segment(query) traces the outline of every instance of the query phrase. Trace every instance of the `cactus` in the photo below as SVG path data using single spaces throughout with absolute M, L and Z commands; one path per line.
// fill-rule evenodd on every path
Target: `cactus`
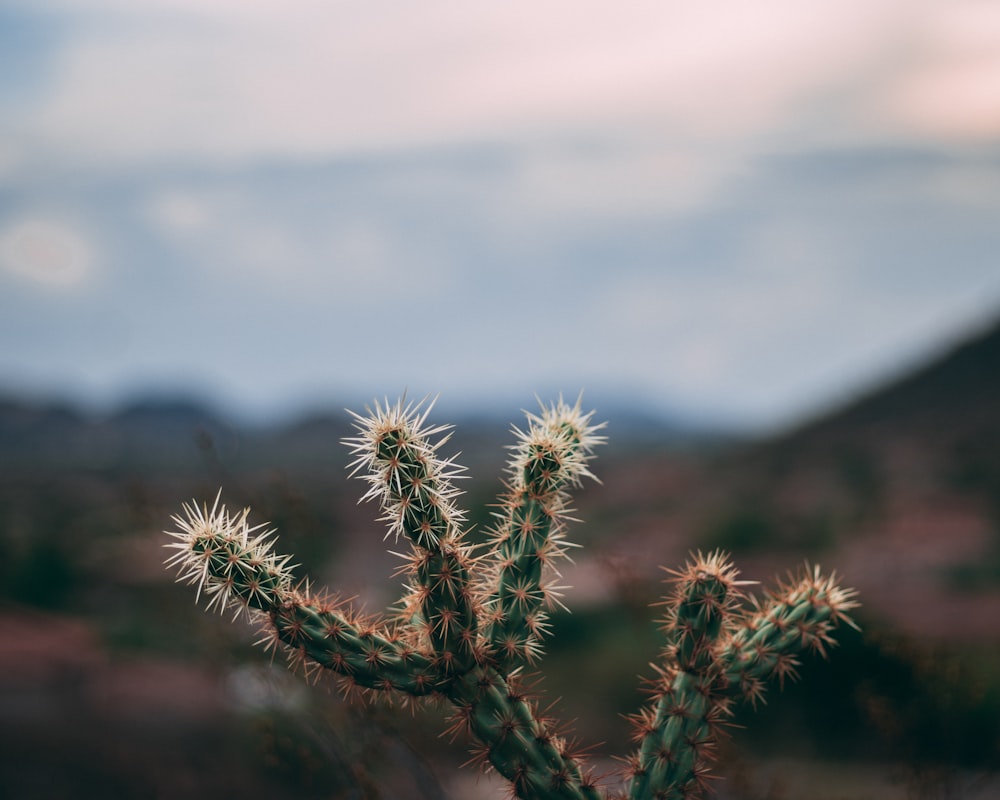
M 488 543 L 477 549 L 464 542 L 464 516 L 455 504 L 460 467 L 438 455 L 450 429 L 426 424 L 430 406 L 378 403 L 366 416 L 354 415 L 358 434 L 346 440 L 354 455 L 353 473 L 369 482 L 365 498 L 379 501 L 390 535 L 406 537 L 412 546 L 406 565 L 407 590 L 398 607 L 385 618 L 363 618 L 344 601 L 294 581 L 288 557 L 275 553 L 275 531 L 249 523 L 249 510 L 231 514 L 217 496 L 213 505 L 184 505 L 169 545 L 177 551 L 166 562 L 207 597 L 207 607 L 247 614 L 262 623 L 268 646 L 286 651 L 293 665 L 309 674 L 331 670 L 349 687 L 368 695 L 444 699 L 455 708 L 450 732 L 472 736 L 481 761 L 509 780 L 513 793 L 524 800 L 596 800 L 609 794 L 569 746 L 553 720 L 545 718 L 521 686 L 520 674 L 540 658 L 549 609 L 559 598 L 556 564 L 571 545 L 565 540 L 570 492 L 589 476 L 593 449 L 604 441 L 590 415 L 561 401 L 528 416 L 526 430 L 518 430 Z M 625 761 L 624 791 L 629 799 L 702 797 L 720 728 L 737 700 L 759 701 L 769 679 L 793 678 L 803 651 L 824 652 L 838 623 L 854 624 L 846 612 L 855 606 L 854 593 L 814 569 L 805 569 L 761 599 L 748 597 L 727 555 L 696 553 L 684 568 L 672 574 L 662 622 L 666 643 L 650 685 L 648 705 L 632 717 L 636 748 Z

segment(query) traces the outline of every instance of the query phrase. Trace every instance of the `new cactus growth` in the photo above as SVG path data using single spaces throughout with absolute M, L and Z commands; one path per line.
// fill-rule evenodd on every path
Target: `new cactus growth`
M 309 673 L 330 670 L 348 685 L 375 695 L 442 698 L 454 706 L 453 732 L 470 734 L 483 760 L 509 781 L 515 795 L 526 800 L 595 800 L 608 794 L 518 684 L 518 675 L 541 657 L 547 610 L 558 598 L 555 563 L 566 554 L 569 492 L 588 476 L 594 447 L 604 441 L 590 415 L 561 401 L 529 416 L 526 430 L 514 429 L 516 437 L 490 540 L 480 553 L 464 541 L 464 516 L 455 504 L 458 466 L 438 454 L 449 428 L 427 426 L 428 408 L 398 402 L 356 417 L 357 435 L 347 440 L 356 458 L 352 469 L 370 484 L 365 499 L 378 500 L 390 533 L 410 540 L 407 591 L 397 609 L 384 619 L 363 618 L 346 603 L 293 580 L 288 558 L 274 552 L 274 531 L 249 523 L 249 510 L 231 514 L 217 497 L 213 506 L 189 504 L 175 520 L 170 564 L 207 599 L 208 606 L 247 614 L 263 623 L 268 644 L 285 650 L 294 665 Z M 626 758 L 625 790 L 628 799 L 701 797 L 719 731 L 735 700 L 758 701 L 768 680 L 795 677 L 799 654 L 808 651 L 824 652 L 838 623 L 853 624 L 847 612 L 856 605 L 853 591 L 838 587 L 835 578 L 808 568 L 761 599 L 749 598 L 726 555 L 699 553 L 671 579 L 673 590 L 663 602 L 666 644 L 657 665 L 648 705 L 633 717 L 636 750 Z

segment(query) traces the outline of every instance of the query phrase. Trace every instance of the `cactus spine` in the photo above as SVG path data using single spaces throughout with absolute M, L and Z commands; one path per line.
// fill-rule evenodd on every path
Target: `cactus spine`
M 528 418 L 527 430 L 518 431 L 488 548 L 480 555 L 463 541 L 464 515 L 456 508 L 454 480 L 462 469 L 437 453 L 448 438 L 448 428 L 427 426 L 429 406 L 380 403 L 366 416 L 355 415 L 357 434 L 346 441 L 356 457 L 352 470 L 370 484 L 364 498 L 378 500 L 390 533 L 410 541 L 407 591 L 394 613 L 385 619 L 364 619 L 345 602 L 294 583 L 288 557 L 274 553 L 274 531 L 248 524 L 248 509 L 233 515 L 222 505 L 185 505 L 175 520 L 170 565 L 206 595 L 208 607 L 246 613 L 263 623 L 269 645 L 283 649 L 307 673 L 329 669 L 350 686 L 371 694 L 443 698 L 454 706 L 453 732 L 470 734 L 484 760 L 509 781 L 515 794 L 524 800 L 596 800 L 606 794 L 517 684 L 521 669 L 538 661 L 546 631 L 546 610 L 557 598 L 555 561 L 565 556 L 569 492 L 588 476 L 593 448 L 604 441 L 588 414 L 561 401 Z M 854 594 L 817 570 L 806 570 L 759 601 L 746 598 L 735 570 L 723 553 L 699 554 L 672 578 L 673 591 L 664 602 L 663 629 L 666 639 L 648 705 L 633 717 L 637 750 L 626 759 L 628 798 L 689 798 L 703 795 L 719 724 L 725 720 L 735 699 L 759 700 L 768 679 L 794 677 L 798 654 L 809 649 L 823 653 L 837 624 L 848 622 Z

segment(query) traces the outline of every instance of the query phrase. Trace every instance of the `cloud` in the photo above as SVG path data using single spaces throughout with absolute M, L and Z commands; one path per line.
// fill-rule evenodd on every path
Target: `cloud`
M 183 190 L 170 187 L 165 187 L 157 190 L 152 197 L 147 200 L 146 207 L 147 216 L 153 227 L 171 238 L 184 239 L 201 233 L 212 227 L 216 214 L 210 203 L 196 192 Z
M 135 224 L 148 229 L 156 246 L 180 269 L 198 274 L 200 284 L 213 293 L 259 298 L 264 293 L 273 305 L 325 308 L 338 313 L 355 313 L 368 302 L 419 302 L 450 297 L 461 282 L 463 259 L 455 256 L 452 240 L 460 233 L 456 210 L 446 197 L 457 192 L 466 204 L 473 187 L 462 184 L 461 168 L 438 170 L 436 181 L 428 178 L 428 165 L 388 167 L 372 163 L 368 168 L 336 164 L 314 168 L 302 167 L 233 174 L 226 170 L 207 170 L 184 180 L 173 178 L 163 184 L 153 178 L 138 189 L 142 211 Z
M 93 2 L 86 6 L 99 23 L 80 25 L 53 54 L 53 78 L 22 119 L 10 121 L 19 141 L 65 158 L 101 158 L 113 163 L 167 159 L 289 157 L 305 158 L 472 141 L 545 137 L 561 139 L 573 132 L 637 133 L 686 146 L 675 152 L 698 157 L 690 143 L 775 135 L 798 124 L 802 107 L 866 84 L 864 98 L 890 95 L 898 110 L 887 115 L 898 124 L 919 124 L 942 96 L 965 95 L 963 119 L 981 121 L 983 135 L 998 133 L 990 122 L 993 96 L 972 84 L 992 73 L 999 32 L 959 22 L 970 15 L 970 2 L 918 3 L 889 0 L 805 5 L 787 0 L 747 4 L 712 2 L 685 6 L 647 2 L 613 6 L 595 2 L 456 4 L 438 0 L 418 5 L 386 1 L 361 4 L 288 3 L 252 5 L 162 0 L 140 7 L 120 2 Z M 970 34 L 975 29 L 986 66 L 956 63 Z
M 93 275 L 94 251 L 87 238 L 71 225 L 42 217 L 26 217 L 7 224 L 0 231 L 0 270 L 30 284 L 54 290 L 70 290 L 84 285 Z
M 1000 69 L 1000 6 L 979 0 L 966 0 L 958 3 L 927 4 L 921 13 L 916 15 L 909 31 L 909 47 L 877 92 L 878 113 L 885 125 L 904 135 L 909 133 L 926 139 L 944 141 L 995 141 L 1000 134 Z

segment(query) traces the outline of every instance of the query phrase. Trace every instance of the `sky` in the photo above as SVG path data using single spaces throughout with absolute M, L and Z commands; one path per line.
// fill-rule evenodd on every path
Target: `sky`
M 380 397 L 438 395 L 446 408 L 517 409 L 558 393 L 628 403 L 652 413 L 759 431 L 778 429 L 822 412 L 904 370 L 1000 315 L 1000 5 L 992 0 L 871 0 L 654 2 L 313 0 L 6 0 L 0 7 L 0 394 L 69 398 L 98 409 L 156 392 L 206 399 L 247 418 L 268 419 Z

